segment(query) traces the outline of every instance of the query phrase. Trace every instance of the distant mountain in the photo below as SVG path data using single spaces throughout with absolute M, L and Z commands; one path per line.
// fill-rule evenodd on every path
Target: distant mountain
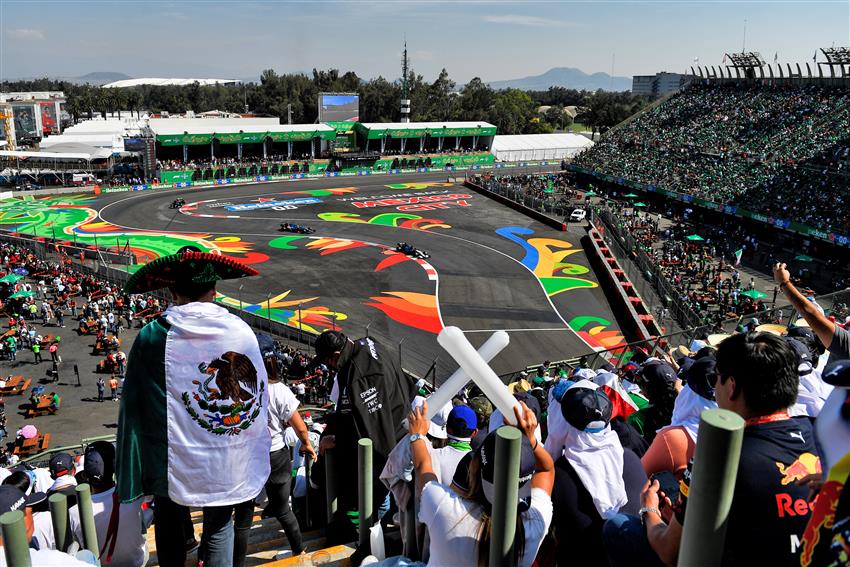
M 87 83 L 93 85 L 101 85 L 121 80 L 131 79 L 132 77 L 120 72 L 92 72 L 79 77 L 72 77 L 65 79 L 72 82 L 83 84 Z
M 517 88 L 524 90 L 546 90 L 552 86 L 556 86 L 579 90 L 595 91 L 600 89 L 608 91 L 624 91 L 631 90 L 632 82 L 631 77 L 620 77 L 616 76 L 612 78 L 609 74 L 601 72 L 589 74 L 575 68 L 560 67 L 551 69 L 542 74 L 515 79 L 489 82 L 490 86 L 495 89 Z

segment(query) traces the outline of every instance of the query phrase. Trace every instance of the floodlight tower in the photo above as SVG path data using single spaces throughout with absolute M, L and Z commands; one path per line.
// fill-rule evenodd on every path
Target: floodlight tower
M 727 68 L 734 69 L 737 77 L 751 80 L 763 75 L 763 73 L 757 74 L 757 71 L 761 71 L 765 63 L 759 52 L 742 52 L 738 53 L 727 53 L 723 59 L 729 61 L 726 64 Z
M 405 123 L 409 123 L 410 106 L 408 76 L 409 72 L 409 63 L 406 43 L 405 39 L 402 63 L 402 86 L 400 114 L 400 122 Z
M 825 55 L 826 62 L 817 62 L 817 66 L 825 66 L 829 68 L 830 76 L 834 78 L 837 77 L 850 77 L 850 48 L 846 47 L 833 47 L 827 48 L 821 48 L 820 51 Z

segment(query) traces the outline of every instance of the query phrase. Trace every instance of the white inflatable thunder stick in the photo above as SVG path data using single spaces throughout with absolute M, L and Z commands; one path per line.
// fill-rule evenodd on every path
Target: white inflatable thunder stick
M 463 367 L 460 367 L 436 390 L 427 398 L 428 406 L 427 416 L 429 420 L 463 388 L 471 379 Z M 509 344 L 509 335 L 504 331 L 495 331 L 480 348 L 477 352 L 485 362 L 489 362 Z
M 438 336 L 438 343 L 447 351 L 501 412 L 507 422 L 516 426 L 516 419 L 513 408 L 520 407 L 518 402 L 510 393 L 506 386 L 472 346 L 458 327 L 449 326 L 443 329 Z M 440 407 L 436 403 L 434 407 Z

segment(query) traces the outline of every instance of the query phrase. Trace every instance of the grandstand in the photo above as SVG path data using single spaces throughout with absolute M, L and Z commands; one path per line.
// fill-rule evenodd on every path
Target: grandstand
M 850 215 L 837 213 L 849 204 L 846 192 L 850 171 L 850 88 L 814 79 L 793 85 L 729 78 L 722 80 L 703 80 L 608 134 L 589 151 L 579 156 L 570 168 L 583 174 L 582 180 L 604 181 L 634 189 L 672 197 L 678 201 L 768 223 L 774 226 L 842 245 L 850 244 Z

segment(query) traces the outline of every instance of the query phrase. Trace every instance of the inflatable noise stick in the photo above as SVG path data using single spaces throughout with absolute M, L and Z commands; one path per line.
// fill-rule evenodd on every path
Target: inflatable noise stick
M 427 398 L 428 406 L 427 416 L 429 420 L 459 392 L 471 379 L 465 369 L 461 366 L 436 390 Z M 477 352 L 480 357 L 485 363 L 491 360 L 509 344 L 509 335 L 504 331 L 495 331 L 480 348 Z M 461 332 L 461 337 L 465 340 Z
M 516 419 L 513 408 L 519 407 L 519 403 L 510 393 L 507 387 L 497 376 L 487 363 L 466 338 L 461 330 L 457 327 L 450 326 L 443 329 L 439 334 L 437 339 L 439 344 L 446 350 L 501 412 L 505 419 L 512 425 L 516 425 Z M 435 408 L 441 407 L 434 403 Z

